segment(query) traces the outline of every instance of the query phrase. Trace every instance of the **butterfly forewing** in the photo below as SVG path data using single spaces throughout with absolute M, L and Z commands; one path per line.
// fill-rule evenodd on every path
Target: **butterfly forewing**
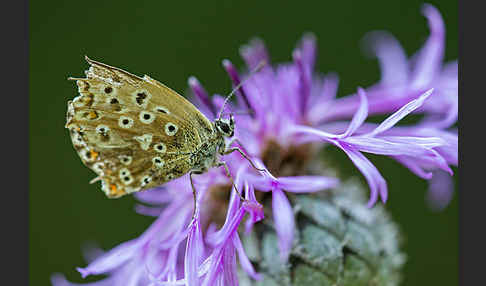
M 190 155 L 215 132 L 210 121 L 187 100 L 161 83 L 146 76 L 141 78 L 119 69 L 87 59 L 91 66 L 85 79 L 76 79 L 80 95 L 68 103 L 67 126 L 70 130 L 73 144 L 84 164 L 97 173 L 102 183 L 102 188 L 108 197 L 119 197 L 128 193 L 152 188 L 187 173 L 194 166 Z

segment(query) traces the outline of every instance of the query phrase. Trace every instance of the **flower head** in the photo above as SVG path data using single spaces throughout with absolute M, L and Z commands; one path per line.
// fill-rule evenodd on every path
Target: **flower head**
M 236 92 L 236 103 L 226 103 L 224 113 L 234 113 L 236 123 L 234 147 L 240 147 L 258 167 L 267 171 L 257 172 L 245 158 L 236 152 L 223 157 L 234 180 L 234 185 L 223 168 L 214 168 L 203 174 L 194 177 L 194 184 L 198 194 L 194 211 L 191 185 L 187 175 L 172 181 L 160 188 L 134 195 L 143 204 L 136 206 L 136 212 L 158 218 L 139 238 L 124 243 L 94 259 L 87 267 L 77 269 L 83 275 L 109 274 L 109 277 L 91 285 L 116 285 L 121 281 L 126 285 L 237 285 L 237 263 L 253 279 L 261 279 L 246 254 L 240 236 L 255 230 L 262 219 L 268 219 L 276 230 L 282 262 L 286 260 L 292 248 L 295 224 L 292 206 L 288 197 L 294 194 L 317 192 L 336 187 L 339 183 L 337 178 L 314 173 L 309 164 L 320 148 L 338 148 L 345 153 L 367 180 L 371 192 L 368 206 L 372 207 L 380 197 L 383 203 L 389 198 L 386 181 L 375 166 L 365 157 L 364 152 L 387 156 L 399 162 L 422 179 L 433 180 L 438 173 L 440 180 L 447 180 L 452 171 L 449 165 L 457 165 L 457 132 L 451 128 L 457 117 L 457 62 L 442 64 L 445 31 L 441 16 L 432 5 L 424 5 L 423 12 L 428 19 L 431 33 L 423 48 L 408 61 L 396 39 L 382 32 L 366 37 L 382 68 L 382 80 L 369 88 L 358 88 L 356 94 L 337 98 L 338 77 L 332 73 L 322 77 L 314 71 L 316 52 L 316 39 L 311 35 L 304 36 L 292 55 L 292 62 L 272 65 L 262 40 L 254 40 L 240 50 L 249 70 L 253 69 L 263 61 L 267 63 L 258 73 L 241 75 L 228 59 L 222 62 L 234 86 L 243 85 Z M 194 76 L 188 81 L 201 111 L 212 120 L 223 106 L 224 98 L 218 95 L 210 96 Z M 425 114 L 424 120 L 414 125 L 396 125 L 411 112 Z M 365 123 L 368 115 L 389 114 L 381 124 Z M 437 199 L 443 207 L 451 196 L 443 193 L 430 195 L 431 200 Z M 73 285 L 57 274 L 52 280 L 55 285 Z M 442 189 L 445 184 L 435 181 L 431 185 Z

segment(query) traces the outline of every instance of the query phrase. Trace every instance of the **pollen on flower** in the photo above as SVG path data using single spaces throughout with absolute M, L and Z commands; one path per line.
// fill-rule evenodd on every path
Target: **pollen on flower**
M 261 154 L 262 161 L 272 174 L 280 176 L 293 176 L 307 173 L 308 164 L 313 158 L 314 150 L 315 148 L 310 144 L 305 144 L 284 146 L 275 140 L 267 140 Z

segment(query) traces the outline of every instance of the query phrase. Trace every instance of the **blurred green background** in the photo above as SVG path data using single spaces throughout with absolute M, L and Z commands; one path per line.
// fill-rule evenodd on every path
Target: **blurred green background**
M 339 96 L 354 92 L 357 85 L 367 86 L 380 79 L 377 61 L 364 57 L 359 43 L 365 33 L 374 30 L 387 30 L 394 34 L 404 46 L 409 55 L 420 47 L 428 34 L 427 22 L 420 12 L 422 1 L 295 1 L 288 3 L 268 1 L 129 1 L 30 1 L 30 96 L 29 111 L 30 153 L 29 270 L 31 285 L 50 285 L 49 278 L 53 272 L 63 272 L 70 281 L 83 282 L 75 267 L 85 265 L 81 249 L 86 242 L 93 241 L 105 249 L 138 236 L 153 220 L 134 213 L 135 200 L 131 197 L 109 201 L 99 189 L 99 184 L 88 185 L 95 174 L 83 166 L 72 146 L 67 131 L 64 127 L 67 101 L 78 95 L 75 83 L 66 80 L 68 76 L 83 76 L 87 66 L 84 55 L 127 70 L 138 75 L 148 74 L 183 94 L 187 88 L 187 78 L 194 74 L 211 93 L 227 93 L 232 85 L 221 65 L 221 59 L 228 58 L 238 67 L 244 67 L 238 52 L 239 47 L 254 36 L 263 37 L 274 63 L 291 60 L 291 52 L 304 32 L 314 32 L 318 40 L 318 61 L 315 68 L 321 72 L 336 71 L 340 77 Z M 371 159 L 389 182 L 390 196 L 387 206 L 406 236 L 405 252 L 408 256 L 403 285 L 458 285 L 458 205 L 456 193 L 451 204 L 442 212 L 429 211 L 424 200 L 427 184 L 393 161 L 375 156 Z M 446 60 L 457 59 L 458 36 L 457 1 L 431 1 L 443 14 L 447 30 Z M 351 174 L 359 173 L 342 153 L 335 151 L 337 158 L 343 159 L 343 168 Z

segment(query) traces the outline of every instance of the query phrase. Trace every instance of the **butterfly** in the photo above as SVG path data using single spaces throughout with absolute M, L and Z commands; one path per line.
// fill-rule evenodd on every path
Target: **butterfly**
M 89 59 L 86 55 L 86 60 L 90 66 L 86 72 L 86 78 L 68 78 L 76 81 L 80 95 L 68 102 L 66 123 L 65 127 L 69 130 L 73 145 L 83 163 L 98 175 L 92 182 L 101 181 L 101 188 L 108 198 L 117 198 L 132 193 L 153 188 L 189 173 L 195 199 L 195 190 L 192 178 L 192 174 L 202 174 L 212 167 L 225 167 L 226 173 L 233 182 L 227 164 L 218 157 L 237 151 L 250 162 L 254 168 L 263 171 L 255 166 L 249 157 L 238 147 L 230 147 L 235 140 L 226 145 L 225 138 L 233 138 L 235 125 L 233 114 L 226 119 L 219 117 L 212 122 L 189 101 L 168 87 L 149 76 L 139 77 L 123 70 Z M 225 103 L 241 85 L 240 83 L 226 99 Z

